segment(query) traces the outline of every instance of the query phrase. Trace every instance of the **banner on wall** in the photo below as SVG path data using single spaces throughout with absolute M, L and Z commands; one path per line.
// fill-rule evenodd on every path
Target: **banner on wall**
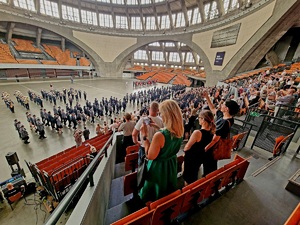
M 217 52 L 216 55 L 214 63 L 215 66 L 222 66 L 225 54 L 225 50 L 224 52 Z

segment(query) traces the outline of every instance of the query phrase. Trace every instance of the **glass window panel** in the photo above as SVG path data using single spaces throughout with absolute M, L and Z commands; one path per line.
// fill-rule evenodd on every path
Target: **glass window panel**
M 116 16 L 116 28 L 121 29 L 128 29 L 128 26 L 127 17 L 123 16 Z
M 81 10 L 81 15 L 82 23 L 93 25 L 97 26 L 98 25 L 97 20 L 96 14 L 97 13 L 84 10 Z
M 194 58 L 192 53 L 191 52 L 187 52 L 185 61 L 191 63 L 195 62 L 194 61 Z
M 27 0 L 27 7 L 29 8 L 26 8 L 32 11 L 35 11 L 35 5 L 34 0 Z
M 113 22 L 112 15 L 106 14 L 99 14 L 99 22 L 100 26 L 105 27 L 107 27 L 112 28 L 113 26 Z
M 52 14 L 52 16 L 59 18 L 58 4 L 55 2 L 51 2 Z
M 156 29 L 155 18 L 156 17 L 146 17 L 146 30 L 155 30 Z
M 165 45 L 165 47 L 175 47 L 175 44 L 172 42 L 166 42 Z
M 112 0 L 112 3 L 115 4 L 124 4 L 124 0 Z
M 227 13 L 229 9 L 229 6 L 230 0 L 223 0 L 224 12 Z
M 148 60 L 148 58 L 147 54 L 145 50 L 139 50 L 135 52 L 134 55 L 134 59 L 144 60 Z
M 141 0 L 141 4 L 151 4 L 151 0 Z
M 7 0 L 0 0 L 0 2 L 5 3 L 7 3 Z
M 169 61 L 172 62 L 180 62 L 180 57 L 178 53 L 179 52 L 170 52 L 169 57 Z
M 197 6 L 194 10 L 193 14 L 192 25 L 194 24 L 198 24 L 201 23 L 201 16 L 199 10 L 199 9 Z
M 68 19 L 67 13 L 67 9 L 65 5 L 62 5 L 62 15 L 63 19 L 67 19 L 66 20 Z
M 152 60 L 159 61 L 164 61 L 163 52 L 157 51 L 153 51 L 151 52 L 152 56 Z
M 163 15 L 161 18 L 161 29 L 169 29 L 170 27 L 170 20 L 169 15 Z
M 110 3 L 110 0 L 97 0 L 97 1 L 106 3 Z
M 127 5 L 138 5 L 138 1 L 136 0 L 127 0 Z
M 160 46 L 160 43 L 158 42 L 152 42 L 154 43 L 150 43 L 149 46 Z
M 192 16 L 193 10 L 192 9 L 187 11 L 188 20 L 191 22 L 192 20 Z
M 174 27 L 176 24 L 175 25 L 176 22 L 176 14 L 172 14 L 172 20 Z
M 140 17 L 131 17 L 131 29 L 136 30 L 142 30 L 142 26 L 141 19 Z
M 213 0 L 211 7 L 210 14 L 209 15 L 209 19 L 214 19 L 218 14 L 217 3 L 214 1 Z
M 233 8 L 234 9 L 239 7 L 239 3 L 238 0 L 232 0 L 231 4 L 231 8 Z
M 176 26 L 174 27 L 184 27 L 185 25 L 185 21 L 183 12 L 181 12 L 177 14 Z

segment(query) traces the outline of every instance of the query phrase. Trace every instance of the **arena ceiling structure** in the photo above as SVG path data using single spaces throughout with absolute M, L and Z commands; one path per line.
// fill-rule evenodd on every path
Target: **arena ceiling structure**
M 277 41 L 292 27 L 299 23 L 299 1 L 295 0 L 286 1 L 278 0 L 60 0 L 56 1 L 42 0 L 0 0 L 0 21 L 7 23 L 6 27 L 1 26 L 2 31 L 6 30 L 8 38 L 14 34 L 15 24 L 29 24 L 35 27 L 42 29 L 42 33 L 50 31 L 80 47 L 89 56 L 96 70 L 103 76 L 119 77 L 125 67 L 131 64 L 180 68 L 188 68 L 206 71 L 208 84 L 214 84 L 218 80 L 229 77 L 241 72 L 253 69 Z M 221 64 L 215 64 L 219 56 Z

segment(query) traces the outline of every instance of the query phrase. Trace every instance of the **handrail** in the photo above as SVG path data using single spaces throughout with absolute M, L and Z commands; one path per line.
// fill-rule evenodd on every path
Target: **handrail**
M 90 182 L 90 186 L 94 186 L 93 177 L 92 173 L 93 173 L 94 168 L 96 167 L 98 163 L 97 162 L 102 155 L 102 154 L 104 150 L 105 157 L 107 157 L 107 149 L 109 145 L 112 141 L 112 139 L 114 136 L 114 131 L 111 136 L 89 165 L 70 190 L 62 200 L 52 213 L 44 225 L 51 225 L 56 224 L 59 219 L 69 205 L 73 199 L 73 198 L 78 192 L 84 184 L 87 178 L 89 178 Z

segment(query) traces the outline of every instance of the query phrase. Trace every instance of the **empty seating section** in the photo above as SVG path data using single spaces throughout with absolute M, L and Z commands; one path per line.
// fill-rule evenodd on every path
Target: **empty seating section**
M 18 63 L 14 57 L 11 53 L 10 49 L 8 44 L 4 44 L 0 43 L 0 63 Z
M 91 147 L 84 145 L 88 143 L 93 146 L 99 151 L 100 151 L 112 134 L 111 133 L 104 135 L 95 137 L 83 143 L 83 145 L 78 147 L 74 146 L 59 153 L 55 155 L 49 157 L 40 161 L 35 164 L 35 168 L 40 177 L 44 180 L 45 183 L 51 183 L 54 188 L 56 192 L 61 192 L 71 185 L 75 183 L 78 178 L 84 171 L 91 161 L 90 155 L 90 148 Z
M 47 65 L 58 65 L 58 62 L 57 61 L 45 60 L 40 60 L 41 63 Z
M 79 60 L 80 66 L 90 66 L 90 64 L 91 64 L 89 60 L 83 57 L 82 56 Z
M 61 48 L 57 46 L 51 45 L 42 44 L 46 52 L 51 56 L 57 60 L 58 64 L 63 65 L 67 65 L 76 66 L 76 58 L 71 58 L 71 55 L 70 50 L 67 49 L 67 50 L 63 52 Z
M 17 51 L 26 52 L 38 53 L 42 53 L 41 49 L 37 48 L 38 47 L 33 46 L 33 41 L 21 39 L 11 39 L 13 40 L 15 44 L 14 46 Z
M 176 74 L 172 73 L 164 72 L 159 72 L 151 78 L 155 79 L 153 80 L 158 80 L 158 82 L 164 83 L 168 83 L 173 79 Z
M 151 78 L 158 72 L 150 72 L 146 73 L 140 76 L 135 77 L 140 80 L 148 80 L 146 79 Z
M 38 64 L 40 63 L 36 60 L 26 59 L 17 59 L 17 62 L 20 64 Z
M 174 80 L 173 83 L 175 85 L 184 84 L 182 85 L 190 86 L 192 82 L 189 80 L 188 79 L 185 75 L 181 74 L 177 74 L 177 75 Z
M 248 160 L 237 155 L 235 155 L 234 160 L 223 167 L 209 174 L 205 177 L 198 180 L 193 183 L 186 186 L 180 190 L 178 190 L 154 202 L 147 203 L 147 207 L 146 207 L 123 218 L 111 224 L 113 225 L 128 224 L 149 224 L 158 225 L 169 224 L 180 215 L 199 207 L 199 206 L 204 206 L 226 191 L 230 190 L 234 186 L 242 181 L 249 165 Z M 126 190 L 126 195 L 137 190 L 132 185 L 137 183 L 132 179 L 136 178 L 136 172 L 134 172 L 125 176 L 124 183 L 124 190 Z M 129 181 L 125 181 L 127 177 Z

